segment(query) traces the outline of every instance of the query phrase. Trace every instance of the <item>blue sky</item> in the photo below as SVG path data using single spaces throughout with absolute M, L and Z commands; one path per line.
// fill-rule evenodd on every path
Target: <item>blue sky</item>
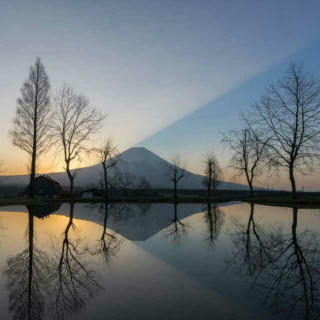
M 222 133 L 240 126 L 239 116 L 240 110 L 245 111 L 250 110 L 251 105 L 260 98 L 261 94 L 265 93 L 265 87 L 273 82 L 275 82 L 284 75 L 288 66 L 292 62 L 303 63 L 305 67 L 316 74 L 320 74 L 320 39 L 294 54 L 290 55 L 281 62 L 276 64 L 254 77 L 200 108 L 138 143 L 137 146 L 144 146 L 168 158 L 175 152 L 183 154 L 188 160 L 189 167 L 195 172 L 201 173 L 202 168 L 199 165 L 199 156 L 203 155 L 205 151 L 213 149 L 222 163 L 228 165 L 229 153 L 221 143 Z
M 320 7 L 319 1 L 189 1 L 153 1 L 79 1 L 1 1 L 0 6 L 1 71 L 0 76 L 1 117 L 0 122 L 1 159 L 5 160 L 8 173 L 25 173 L 27 157 L 23 152 L 12 148 L 7 133 L 10 128 L 20 88 L 28 73 L 28 68 L 39 55 L 47 69 L 54 91 L 65 82 L 89 97 L 93 105 L 108 114 L 107 124 L 100 137 L 112 135 L 122 150 L 135 145 L 143 145 L 162 156 L 168 159 L 172 152 L 180 152 L 188 161 L 190 169 L 199 173 L 201 169 L 201 155 L 209 148 L 216 149 L 223 165 L 227 165 L 227 154 L 222 152 L 219 133 L 238 125 L 237 117 L 239 110 L 245 108 L 261 94 L 265 85 L 279 77 L 292 59 L 304 62 L 307 67 L 320 73 L 319 50 L 320 23 L 318 14 Z M 52 156 L 42 158 L 41 171 L 60 171 L 62 166 L 51 167 Z M 91 159 L 82 165 L 93 164 Z

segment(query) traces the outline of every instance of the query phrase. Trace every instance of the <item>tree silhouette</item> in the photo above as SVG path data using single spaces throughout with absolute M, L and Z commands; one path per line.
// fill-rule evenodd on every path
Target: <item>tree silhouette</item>
M 34 197 L 35 195 L 35 186 L 34 182 L 35 178 L 37 163 L 38 158 L 48 151 L 52 145 L 52 122 L 50 96 L 50 83 L 44 66 L 41 61 L 42 60 L 38 57 L 34 65 L 30 67 L 29 75 L 28 79 L 24 82 L 21 92 L 22 97 L 17 100 L 16 114 L 13 123 L 13 129 L 8 132 L 13 145 L 18 147 L 26 152 L 31 157 L 30 172 L 30 180 L 31 186 L 29 196 Z
M 223 179 L 223 172 L 216 157 L 213 152 L 207 152 L 204 157 L 203 159 L 204 167 L 204 177 L 202 183 L 207 189 L 208 195 L 208 199 L 211 195 L 211 189 L 213 189 L 213 193 L 214 197 L 216 194 L 216 190 L 220 184 L 222 179 Z
M 90 251 L 78 233 L 73 221 L 74 209 L 73 202 L 70 206 L 70 212 L 69 221 L 63 234 L 62 242 L 56 239 L 52 239 L 53 258 L 51 263 L 49 280 L 51 287 L 51 299 L 49 309 L 56 319 L 65 319 L 84 308 L 89 299 L 96 295 L 102 288 L 99 283 L 99 275 L 92 267 L 88 259 Z M 74 236 L 70 235 L 71 231 L 76 231 Z
M 253 279 L 251 290 L 259 289 L 263 292 L 265 297 L 264 301 L 271 306 L 275 314 L 281 314 L 287 319 L 318 319 L 320 315 L 320 300 L 319 296 L 320 286 L 320 252 L 318 234 L 309 230 L 301 232 L 297 232 L 298 220 L 298 208 L 292 208 L 293 214 L 291 233 L 285 234 L 281 225 L 265 226 L 257 226 L 254 222 L 252 209 L 247 229 L 242 224 L 236 223 L 233 237 L 236 250 L 233 253 L 233 258 L 227 261 L 230 266 L 237 266 L 237 273 L 247 269 L 246 274 L 250 275 Z M 249 229 L 251 225 L 255 239 L 252 239 Z
M 48 287 L 48 281 L 47 277 L 49 270 L 49 258 L 47 254 L 35 246 L 34 241 L 34 217 L 33 212 L 34 206 L 27 206 L 29 212 L 28 217 L 28 228 L 26 232 L 27 240 L 27 248 L 15 256 L 8 259 L 4 274 L 7 279 L 7 289 L 9 292 L 9 312 L 13 314 L 13 319 L 23 319 L 33 320 L 42 319 L 44 314 Z
M 118 237 L 116 232 L 110 233 L 107 232 L 107 225 L 108 219 L 114 206 L 118 206 L 115 204 L 102 203 L 100 204 L 94 204 L 89 206 L 91 210 L 98 207 L 99 212 L 103 214 L 103 229 L 101 237 L 99 240 L 99 244 L 97 248 L 90 249 L 90 253 L 93 255 L 98 255 L 102 256 L 107 265 L 111 264 L 113 258 L 115 258 L 119 251 L 124 240 L 123 240 Z
M 254 196 L 253 184 L 257 177 L 265 173 L 266 169 L 269 169 L 269 163 L 266 161 L 268 152 L 267 144 L 270 138 L 262 140 L 262 136 L 259 140 L 255 133 L 247 126 L 242 128 L 229 131 L 227 134 L 223 134 L 222 142 L 228 147 L 232 154 L 229 167 L 234 171 L 234 180 L 244 175 L 245 176 L 250 189 L 251 196 Z
M 266 94 L 261 97 L 260 101 L 255 104 L 248 115 L 244 117 L 251 130 L 254 132 L 259 141 L 265 141 L 267 138 L 268 157 L 269 163 L 276 169 L 287 170 L 289 177 L 294 198 L 297 191 L 295 173 L 308 174 L 317 169 L 320 152 L 320 82 L 318 78 L 306 71 L 302 64 L 291 63 L 285 76 L 275 84 L 271 84 L 266 90 Z
M 176 198 L 178 197 L 177 192 L 177 186 L 180 180 L 188 176 L 188 172 L 186 170 L 186 165 L 179 155 L 174 155 L 171 159 L 169 163 L 165 162 L 163 165 L 164 169 L 164 173 L 167 178 L 167 180 L 173 182 L 174 188 L 174 197 Z
M 206 207 L 205 209 L 204 207 L 205 213 L 204 220 L 207 228 L 206 231 L 206 236 L 205 240 L 211 245 L 215 243 L 215 242 L 218 238 L 223 225 L 225 221 L 225 214 L 223 210 L 221 208 L 217 207 L 217 203 L 208 203 Z
M 77 92 L 71 87 L 65 84 L 61 89 L 56 92 L 54 103 L 55 101 L 54 128 L 55 135 L 59 142 L 59 146 L 57 150 L 57 154 L 62 154 L 66 167 L 65 167 L 70 183 L 70 191 L 73 192 L 74 184 L 74 180 L 77 174 L 77 170 L 71 171 L 71 165 L 76 160 L 80 162 L 83 160 L 83 154 L 93 150 L 87 145 L 102 127 L 106 116 L 102 115 L 96 108 L 91 107 L 89 99 Z
M 166 239 L 176 245 L 180 245 L 184 239 L 188 236 L 188 232 L 190 228 L 190 224 L 181 222 L 179 218 L 178 217 L 178 204 L 174 202 L 174 218 L 171 225 L 165 229 L 164 235 Z
M 103 176 L 102 185 L 105 192 L 105 198 L 108 199 L 109 195 L 109 180 L 108 173 L 109 169 L 116 166 L 121 160 L 119 152 L 112 138 L 109 138 L 104 141 L 103 145 L 99 148 L 95 148 L 94 151 L 96 155 L 98 160 L 101 164 L 103 168 Z
M 111 206 L 109 212 L 111 217 L 112 215 L 116 221 L 125 220 L 129 220 L 133 219 L 137 217 L 141 217 L 147 214 L 151 207 L 151 204 L 147 203 L 128 204 L 126 203 L 120 203 Z

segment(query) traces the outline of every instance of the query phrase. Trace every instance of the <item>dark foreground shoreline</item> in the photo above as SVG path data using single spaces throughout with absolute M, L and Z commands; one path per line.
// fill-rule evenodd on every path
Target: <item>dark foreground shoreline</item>
M 44 198 L 37 197 L 36 199 L 32 199 L 20 197 L 16 197 L 0 198 L 0 206 L 17 205 L 32 205 L 30 204 L 40 205 L 46 203 L 101 203 L 105 202 L 112 203 L 126 203 L 130 204 L 139 203 L 211 203 L 231 202 L 232 201 L 274 206 L 316 208 L 320 208 L 320 195 L 310 196 L 299 196 L 294 199 L 291 195 L 281 196 L 267 196 L 245 197 L 240 197 L 232 195 L 228 196 L 207 197 L 195 196 L 188 196 L 184 195 L 177 198 L 171 197 L 124 197 L 112 198 L 107 200 L 101 197 L 91 198 L 92 199 L 74 198 L 63 198 L 55 199 L 42 197 Z

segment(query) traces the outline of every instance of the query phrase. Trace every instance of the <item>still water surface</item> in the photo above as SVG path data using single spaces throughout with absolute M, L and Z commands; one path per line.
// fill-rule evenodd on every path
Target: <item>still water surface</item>
M 66 204 L 31 207 L 18 206 L 0 208 L 0 319 L 319 319 L 320 252 L 319 226 L 320 210 L 285 208 L 235 203 L 218 204 L 181 204 L 103 205 Z

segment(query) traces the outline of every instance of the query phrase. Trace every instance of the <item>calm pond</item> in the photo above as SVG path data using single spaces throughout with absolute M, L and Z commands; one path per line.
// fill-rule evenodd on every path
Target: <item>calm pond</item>
M 0 208 L 0 319 L 320 319 L 320 237 L 320 210 L 284 208 L 240 203 L 216 204 L 164 204 L 118 205 L 52 204 L 34 207 L 16 206 Z

